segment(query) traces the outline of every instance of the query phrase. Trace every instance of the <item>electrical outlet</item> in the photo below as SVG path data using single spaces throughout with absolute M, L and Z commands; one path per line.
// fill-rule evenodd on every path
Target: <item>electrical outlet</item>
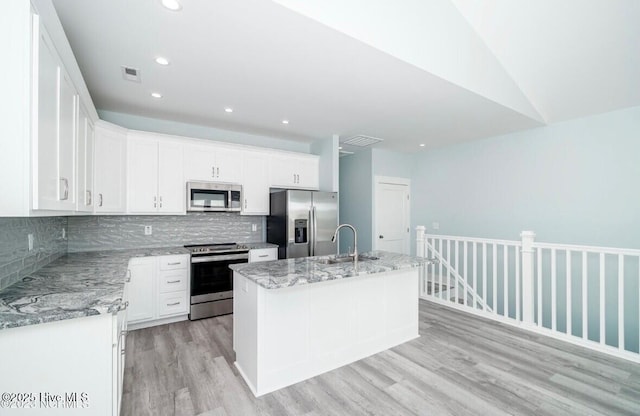
M 256 232 L 257 230 L 257 224 L 253 223 L 255 224 L 252 224 L 252 232 Z
M 433 222 L 432 225 L 432 229 L 435 230 L 439 230 L 440 225 L 439 222 Z
M 33 250 L 34 246 L 34 235 L 32 234 L 28 234 L 28 250 L 31 251 Z
M 147 235 L 152 235 L 152 226 L 150 225 L 148 225 L 144 227 L 144 234 Z

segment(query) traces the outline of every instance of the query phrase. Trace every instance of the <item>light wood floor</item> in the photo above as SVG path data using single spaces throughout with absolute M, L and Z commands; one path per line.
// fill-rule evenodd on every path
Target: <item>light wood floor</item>
M 421 301 L 420 306 L 420 338 L 349 365 L 257 399 L 253 396 L 233 366 L 232 335 L 232 316 L 227 316 L 192 322 L 184 322 L 130 332 L 128 339 L 122 414 L 126 416 L 163 415 L 213 416 L 236 415 L 479 415 L 640 415 L 640 366 L 547 338 Z

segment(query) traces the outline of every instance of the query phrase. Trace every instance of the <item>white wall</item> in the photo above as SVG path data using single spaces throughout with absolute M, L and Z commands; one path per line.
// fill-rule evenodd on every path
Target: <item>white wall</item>
M 310 153 L 310 143 L 306 143 L 265 136 L 251 134 L 235 131 L 225 130 L 212 127 L 185 123 L 167 120 L 139 116 L 135 115 L 102 110 L 97 110 L 101 119 L 129 129 L 147 131 L 166 134 L 175 135 L 241 144 L 271 148 L 304 153 Z

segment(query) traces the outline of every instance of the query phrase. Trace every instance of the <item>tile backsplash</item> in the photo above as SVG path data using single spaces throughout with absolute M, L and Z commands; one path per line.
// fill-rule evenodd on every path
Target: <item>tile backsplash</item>
M 62 230 L 67 227 L 67 217 L 50 217 L 26 218 L 2 217 L 0 221 L 0 290 L 7 287 L 66 253 L 67 249 L 67 240 L 62 238 Z M 28 234 L 33 234 L 34 238 L 33 250 L 28 250 Z
M 186 215 L 176 216 L 102 216 L 68 217 L 68 251 L 72 252 L 149 247 L 175 246 L 187 244 L 234 242 L 264 242 L 265 216 L 242 216 L 236 213 L 191 213 Z M 152 235 L 145 235 L 144 230 L 145 226 L 152 226 Z M 252 225 L 256 226 L 256 231 L 252 231 Z

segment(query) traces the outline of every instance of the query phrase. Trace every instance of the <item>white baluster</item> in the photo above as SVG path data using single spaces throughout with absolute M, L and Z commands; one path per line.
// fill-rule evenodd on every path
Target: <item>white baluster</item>
M 586 341 L 588 338 L 588 324 L 587 291 L 587 253 L 584 251 L 582 251 L 582 316 L 582 338 Z
M 443 295 L 443 263 L 441 260 L 439 263 L 439 271 L 438 275 L 439 281 L 439 290 L 438 294 L 439 294 L 438 298 L 442 299 Z M 439 242 L 438 247 L 438 251 L 440 255 L 440 258 L 442 258 L 443 247 L 443 243 L 442 238 L 439 238 L 438 241 Z
M 556 288 L 557 284 L 556 261 L 556 249 L 552 249 L 551 252 L 551 295 L 552 299 L 551 304 L 551 310 L 552 316 L 551 329 L 555 332 L 557 325 L 557 292 Z
M 457 240 L 455 243 L 455 269 L 458 270 L 459 266 L 459 243 Z M 459 289 L 460 283 L 458 278 L 454 279 L 455 285 L 455 299 L 456 305 L 459 301 Z
M 520 300 L 521 296 L 520 287 L 520 280 L 521 276 L 520 269 L 520 254 L 518 248 L 518 246 L 514 246 L 515 264 L 515 320 L 520 321 L 521 314 L 520 311 Z
M 567 309 L 566 313 L 567 325 L 567 334 L 572 335 L 572 276 L 571 265 L 572 261 L 571 256 L 571 250 L 567 250 L 566 253 L 566 305 Z
M 476 300 L 477 294 L 477 243 L 473 241 L 473 285 L 472 304 L 473 308 L 477 308 L 477 298 Z
M 493 292 L 493 299 L 492 308 L 494 314 L 498 314 L 497 288 L 497 272 L 498 268 L 497 261 L 497 244 L 494 243 L 492 249 L 493 262 L 492 266 L 493 272 L 493 282 L 492 286 Z
M 465 289 L 463 294 L 464 300 L 463 304 L 468 306 L 468 289 L 467 291 L 468 285 L 468 244 L 465 240 L 463 243 L 464 244 L 463 249 L 463 255 L 464 275 L 463 275 L 465 283 Z
M 618 256 L 618 348 L 623 351 L 625 350 L 625 339 L 624 310 L 624 257 L 621 253 Z
M 538 296 L 537 303 L 537 311 L 538 319 L 537 323 L 539 327 L 543 327 L 542 316 L 542 304 L 543 306 L 542 297 L 542 249 L 538 248 L 536 253 L 537 259 L 537 292 Z
M 503 276 L 503 316 L 508 317 L 509 302 L 508 289 L 509 276 L 508 263 L 508 247 L 505 243 L 503 246 L 503 265 L 504 269 Z
M 605 254 L 600 252 L 599 263 L 599 273 L 600 271 L 599 280 L 599 299 L 600 321 L 600 337 L 599 342 L 604 345 L 606 340 L 605 329 L 605 269 Z
M 535 233 L 531 231 L 522 231 L 520 235 L 522 243 L 521 253 L 522 257 L 522 295 L 523 309 L 522 318 L 523 322 L 530 324 L 534 324 L 534 251 L 532 246 L 535 238 Z
M 483 250 L 482 248 L 483 254 L 482 258 L 483 268 L 482 272 L 483 290 L 483 295 L 482 293 L 483 299 L 483 310 L 486 310 L 487 300 L 487 244 L 483 242 Z
M 450 301 L 451 299 L 451 295 L 450 291 L 451 285 L 451 272 L 448 267 L 447 270 L 447 298 L 449 298 L 445 300 Z M 451 264 L 451 254 L 450 256 L 451 248 L 451 240 L 447 239 L 447 255 L 446 260 L 448 264 Z

